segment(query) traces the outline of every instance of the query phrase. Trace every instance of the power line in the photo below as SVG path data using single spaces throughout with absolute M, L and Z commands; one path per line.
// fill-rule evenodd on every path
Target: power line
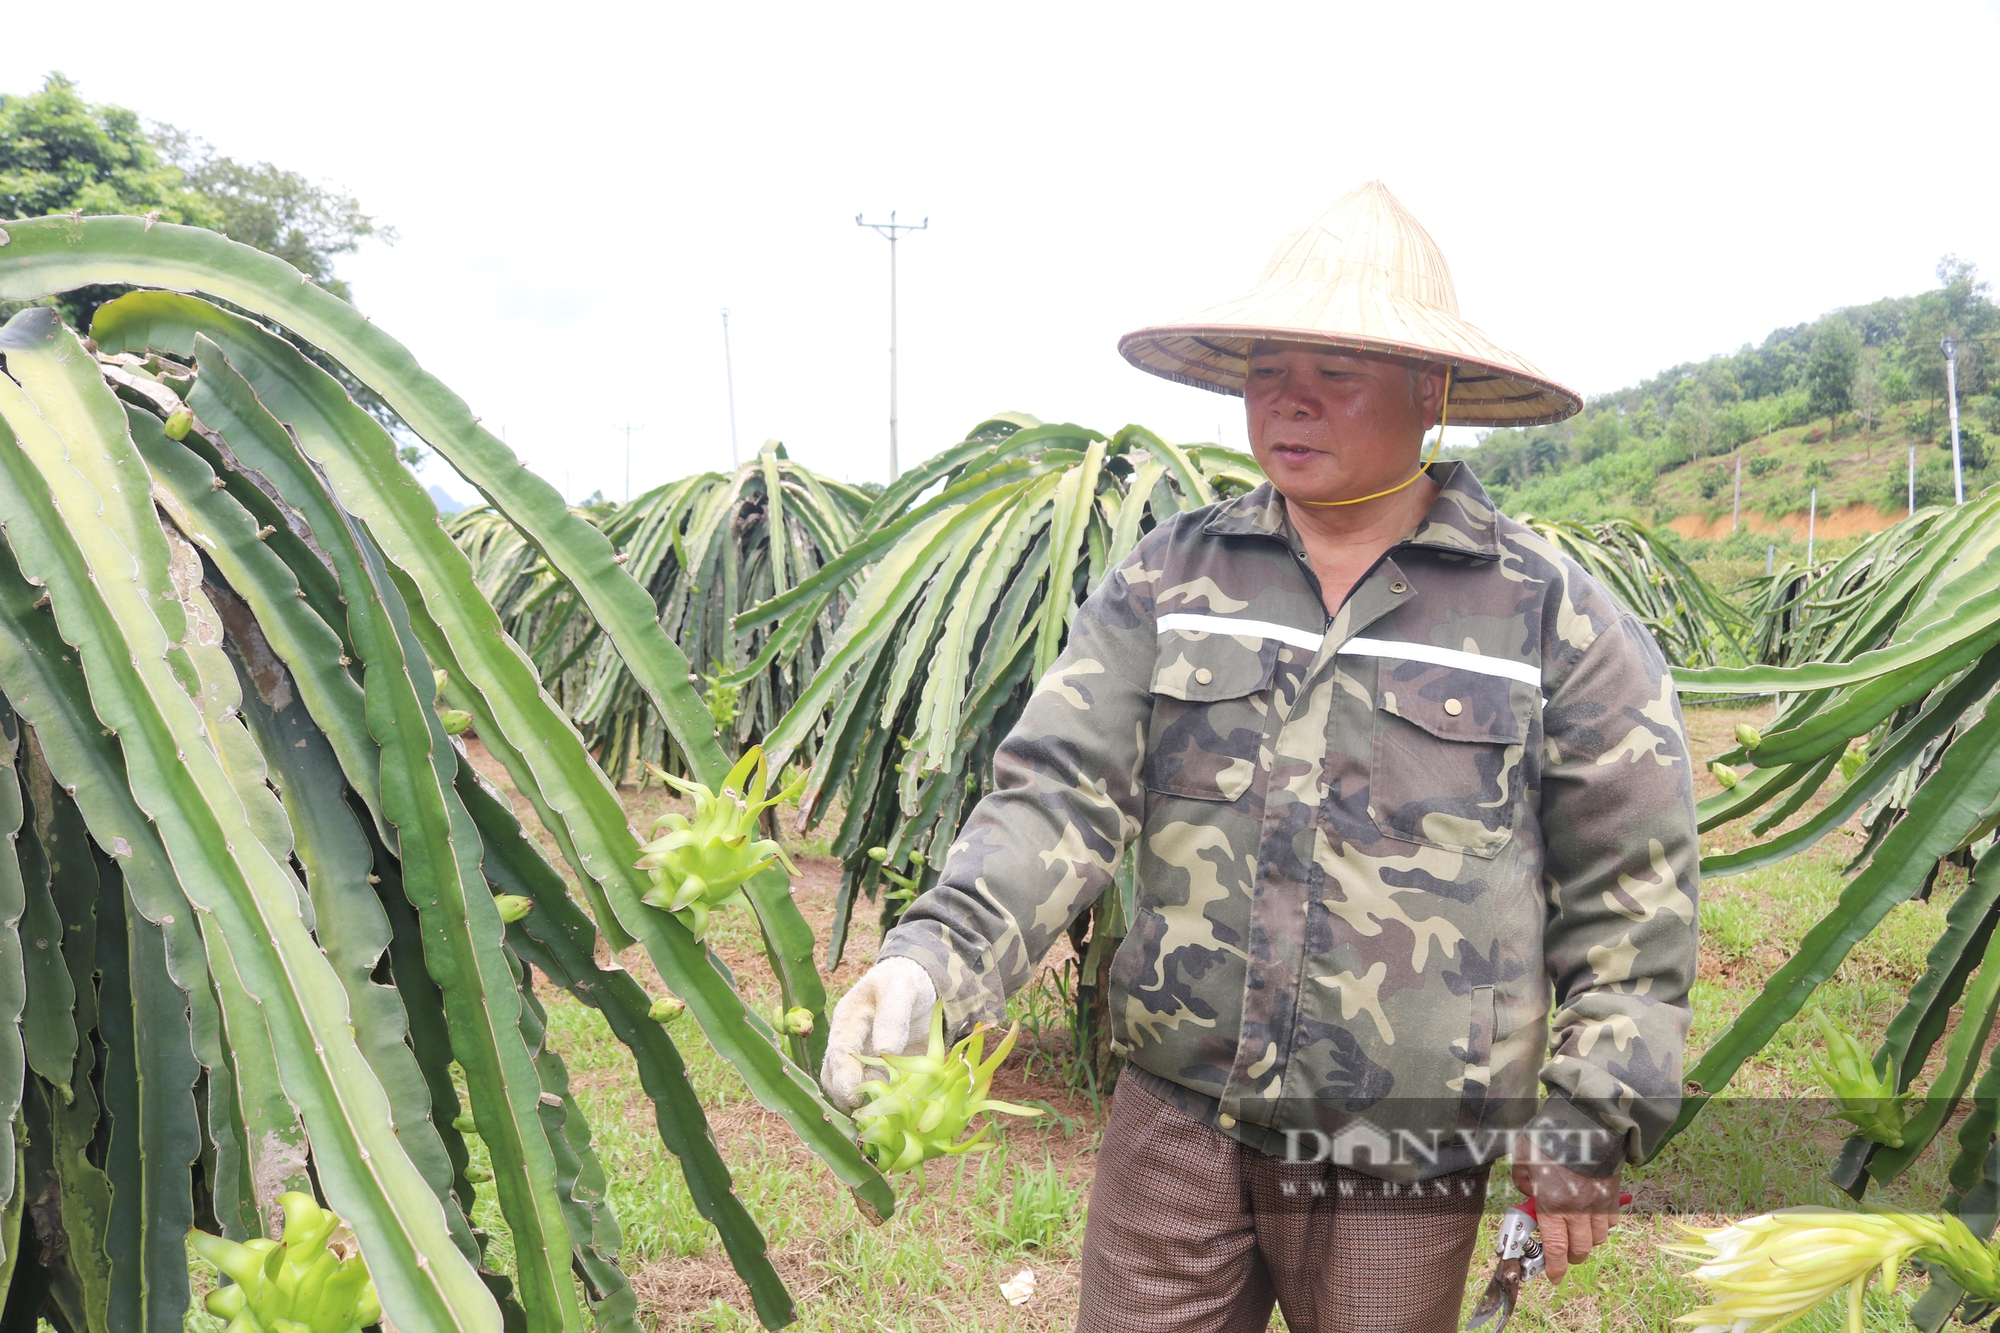
M 889 223 L 868 223 L 859 212 L 855 220 L 857 225 L 875 230 L 890 242 L 890 406 L 889 429 L 890 478 L 892 484 L 899 476 L 897 426 L 897 286 L 896 247 L 900 232 L 927 230 L 928 216 L 919 224 L 897 224 L 896 213 L 892 210 Z

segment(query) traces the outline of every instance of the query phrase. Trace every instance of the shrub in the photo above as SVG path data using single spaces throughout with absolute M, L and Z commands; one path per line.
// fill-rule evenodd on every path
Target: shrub
M 1961 464 L 1966 471 L 1984 470 L 1989 463 L 1985 434 L 1969 422 L 1961 419 L 1959 438 Z M 1948 458 L 1952 446 L 1949 424 L 1939 434 L 1937 446 Z
M 1951 504 L 1955 498 L 1955 488 L 1949 458 L 1933 457 L 1921 458 L 1915 477 L 1915 504 L 1917 508 L 1940 504 Z M 1899 470 L 1884 488 L 1885 507 L 1892 510 L 1906 507 L 1909 497 L 1909 481 L 1906 473 Z
M 1749 458 L 1746 463 L 1746 469 L 1753 478 L 1762 478 L 1782 466 L 1783 461 L 1780 456 L 1773 454 L 1761 454 Z

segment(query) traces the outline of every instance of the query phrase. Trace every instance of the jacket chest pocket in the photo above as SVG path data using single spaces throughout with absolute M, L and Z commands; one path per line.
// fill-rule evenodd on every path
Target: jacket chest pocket
M 1161 637 L 1152 686 L 1153 703 L 1147 750 L 1146 781 L 1151 790 L 1199 800 L 1234 802 L 1251 789 L 1260 766 L 1263 741 L 1272 706 L 1272 683 L 1279 644 L 1271 640 L 1175 630 Z
M 1378 829 L 1390 839 L 1491 858 L 1512 839 L 1525 786 L 1521 768 L 1525 732 L 1515 696 L 1530 694 L 1535 688 L 1503 677 L 1450 667 L 1383 662 L 1377 692 L 1368 813 Z

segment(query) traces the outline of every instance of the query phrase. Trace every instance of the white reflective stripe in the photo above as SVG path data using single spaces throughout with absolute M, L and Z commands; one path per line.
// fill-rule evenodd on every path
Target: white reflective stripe
M 1410 642 L 1381 640 L 1356 637 L 1343 642 L 1336 651 L 1340 654 L 1369 657 L 1400 659 L 1465 670 L 1519 681 L 1539 688 L 1543 682 L 1538 667 L 1491 656 Z
M 1255 637 L 1275 640 L 1316 653 L 1321 647 L 1325 636 L 1276 623 L 1193 613 L 1173 613 L 1157 618 L 1157 630 L 1162 633 L 1173 630 L 1203 633 L 1220 633 L 1243 637 Z

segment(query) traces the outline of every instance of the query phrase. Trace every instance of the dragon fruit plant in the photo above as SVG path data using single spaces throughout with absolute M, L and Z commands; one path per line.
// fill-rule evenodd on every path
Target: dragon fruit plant
M 797 872 L 777 840 L 757 837 L 759 816 L 768 808 L 797 799 L 804 785 L 798 780 L 772 795 L 766 796 L 767 768 L 761 747 L 752 746 L 727 774 L 719 792 L 701 783 L 676 778 L 649 763 L 653 776 L 694 800 L 693 818 L 673 811 L 661 816 L 652 827 L 653 840 L 643 845 L 635 867 L 648 873 L 654 884 L 640 901 L 673 914 L 699 940 L 705 938 L 712 910 L 742 900 L 742 887 L 750 878 L 771 865 L 781 863 L 793 874 Z
M 1713 1302 L 1676 1317 L 1675 1323 L 1694 1325 L 1697 1333 L 1773 1333 L 1835 1294 L 1845 1294 L 1847 1333 L 1861 1333 L 1865 1290 L 1872 1275 L 1881 1274 L 1885 1293 L 1894 1291 L 1900 1266 L 1907 1260 L 1925 1260 L 1937 1266 L 1971 1298 L 1986 1304 L 2000 1298 L 2000 1257 L 1950 1212 L 1928 1216 L 1887 1209 L 1861 1212 L 1793 1206 L 1715 1228 L 1682 1227 L 1699 1240 L 1660 1248 L 1700 1262 L 1689 1274 L 1713 1292 Z
M 853 1114 L 862 1127 L 859 1138 L 873 1160 L 885 1172 L 911 1170 L 938 1156 L 957 1155 L 990 1147 L 983 1140 L 992 1127 L 991 1121 L 963 1143 L 958 1141 L 973 1118 L 986 1111 L 1029 1117 L 1042 1114 L 1039 1110 L 989 1098 L 992 1075 L 1013 1048 L 1019 1028 L 1010 1028 L 993 1054 L 983 1058 L 986 1024 L 981 1024 L 947 1051 L 944 1036 L 943 1003 L 933 1007 L 928 1048 L 922 1056 L 860 1056 L 859 1060 L 888 1070 L 888 1079 L 870 1080 L 861 1086 L 870 1099 Z
M 210 1314 L 229 1321 L 224 1333 L 354 1333 L 381 1320 L 382 1308 L 364 1261 L 358 1253 L 343 1259 L 328 1244 L 342 1219 L 303 1192 L 292 1191 L 278 1197 L 285 1219 L 282 1241 L 259 1237 L 240 1243 L 199 1231 L 191 1232 L 189 1242 L 195 1252 L 231 1281 L 209 1293 L 204 1304 Z

